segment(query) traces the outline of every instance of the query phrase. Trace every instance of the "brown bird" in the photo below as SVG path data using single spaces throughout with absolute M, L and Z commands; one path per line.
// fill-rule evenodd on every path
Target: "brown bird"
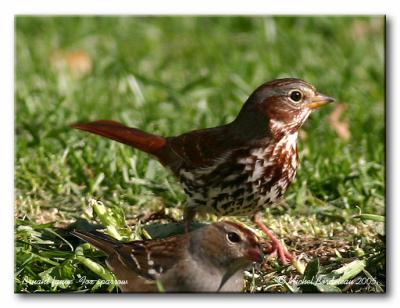
M 109 138 L 131 146 L 154 156 L 179 179 L 188 197 L 185 218 L 187 222 L 191 222 L 196 212 L 208 212 L 219 216 L 230 215 L 250 215 L 258 227 L 262 229 L 270 238 L 274 249 L 283 263 L 293 259 L 274 235 L 262 222 L 261 211 L 282 197 L 295 176 L 299 161 L 297 146 L 298 131 L 313 110 L 335 100 L 332 98 L 318 93 L 312 85 L 299 79 L 287 78 L 270 81 L 263 84 L 250 95 L 235 120 L 228 124 L 212 128 L 196 130 L 173 137 L 163 137 L 131 128 L 117 122 L 104 120 L 83 124 L 75 124 L 73 127 Z
M 257 236 L 251 231 L 238 223 L 223 221 L 201 227 L 189 233 L 170 237 L 165 239 L 138 241 L 123 243 L 100 232 L 73 231 L 72 234 L 83 240 L 88 242 L 107 255 L 106 264 L 114 272 L 123 292 L 158 292 L 157 280 L 166 292 L 239 292 L 243 291 L 243 270 L 253 262 L 262 262 L 262 253 Z

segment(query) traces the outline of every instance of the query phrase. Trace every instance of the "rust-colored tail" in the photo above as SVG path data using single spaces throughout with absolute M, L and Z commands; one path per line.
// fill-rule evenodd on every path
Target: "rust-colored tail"
M 109 120 L 100 120 L 88 123 L 79 123 L 71 125 L 72 127 L 106 137 L 131 146 L 153 155 L 162 160 L 163 152 L 167 144 L 167 139 L 163 137 L 141 131 L 137 129 L 128 127 L 120 123 Z

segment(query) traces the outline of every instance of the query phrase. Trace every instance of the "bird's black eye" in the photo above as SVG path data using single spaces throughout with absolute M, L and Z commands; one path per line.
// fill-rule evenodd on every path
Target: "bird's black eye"
M 227 235 L 228 240 L 233 243 L 239 243 L 241 240 L 241 238 L 237 233 L 233 232 L 229 232 Z
M 302 98 L 302 93 L 300 91 L 296 90 L 295 90 L 291 92 L 290 95 L 290 99 L 295 102 L 299 102 Z

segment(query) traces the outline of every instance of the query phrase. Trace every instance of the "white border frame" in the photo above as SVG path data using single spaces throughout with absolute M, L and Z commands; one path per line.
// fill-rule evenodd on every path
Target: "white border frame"
M 397 55 L 400 55 L 399 44 L 399 10 L 396 1 L 357 1 L 331 0 L 327 1 L 307 0 L 283 0 L 269 1 L 265 0 L 225 1 L 200 0 L 196 1 L 185 0 L 148 0 L 144 1 L 130 0 L 114 0 L 110 1 L 94 0 L 16 0 L 12 1 L 3 0 L 0 4 L 0 38 L 1 42 L 0 67 L 0 105 L 2 109 L 0 113 L 0 129 L 2 146 L 0 150 L 0 165 L 1 175 L 0 180 L 1 212 L 1 244 L 3 248 L 1 260 L 0 290 L 2 302 L 6 305 L 20 305 L 32 307 L 54 306 L 63 307 L 80 304 L 86 305 L 94 303 L 99 307 L 106 307 L 111 305 L 132 306 L 155 304 L 161 307 L 172 304 L 174 308 L 183 307 L 187 308 L 187 304 L 198 306 L 215 304 L 227 304 L 231 308 L 246 305 L 259 305 L 264 307 L 274 305 L 292 305 L 310 308 L 324 306 L 335 306 L 350 302 L 357 305 L 375 307 L 382 304 L 393 304 L 399 300 L 399 244 L 394 238 L 399 234 L 399 224 L 394 219 L 400 219 L 399 210 L 399 189 L 394 189 L 399 183 L 400 165 L 399 138 L 400 124 L 399 103 L 395 101 L 400 87 Z M 135 296 L 116 295 L 82 296 L 54 295 L 40 296 L 14 295 L 13 267 L 14 257 L 13 211 L 14 145 L 13 126 L 14 116 L 14 15 L 77 15 L 81 14 L 94 15 L 127 15 L 257 15 L 366 15 L 387 14 L 387 20 L 387 119 L 387 195 L 388 219 L 387 223 L 388 239 L 388 283 L 386 295 L 342 295 L 332 298 L 328 295 L 314 296 L 299 295 L 295 296 L 282 295 L 228 296 Z

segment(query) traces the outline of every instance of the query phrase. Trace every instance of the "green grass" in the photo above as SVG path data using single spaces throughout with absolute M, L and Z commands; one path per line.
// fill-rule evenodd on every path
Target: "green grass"
M 284 202 L 275 208 L 265 210 L 266 223 L 298 254 L 307 262 L 318 257 L 321 262 L 308 275 L 332 271 L 355 260 L 366 261 L 365 269 L 352 278 L 374 276 L 379 282 L 366 286 L 339 285 L 341 292 L 380 292 L 385 289 L 384 239 L 382 223 L 353 217 L 360 214 L 385 215 L 384 37 L 384 19 L 380 17 L 155 17 L 151 18 L 127 17 L 16 17 L 15 132 L 16 292 L 116 291 L 116 288 L 82 286 L 77 282 L 68 286 L 35 285 L 24 282 L 46 276 L 76 278 L 83 275 L 93 279 L 100 277 L 77 261 L 74 246 L 79 244 L 63 233 L 60 238 L 54 232 L 70 223 L 84 219 L 95 222 L 89 211 L 89 199 L 101 200 L 115 211 L 124 213 L 129 224 L 136 224 L 141 216 L 166 208 L 166 212 L 176 218 L 181 216 L 186 197 L 178 183 L 164 168 L 144 154 L 113 142 L 71 129 L 69 124 L 79 121 L 113 118 L 126 124 L 163 135 L 175 135 L 193 129 L 220 125 L 233 119 L 252 90 L 265 81 L 281 77 L 299 77 L 313 84 L 323 93 L 334 97 L 347 107 L 341 119 L 348 123 L 351 136 L 349 140 L 340 139 L 327 120 L 334 107 L 330 106 L 314 112 L 305 125 L 299 145 L 302 164 Z M 308 291 L 277 282 L 279 277 L 299 277 L 292 268 L 282 268 L 272 263 L 246 282 L 246 291 L 289 292 Z M 79 51 L 92 61 L 92 70 L 77 77 L 67 68 L 56 68 L 58 54 L 66 54 Z M 90 254 L 102 264 L 105 259 L 89 249 Z M 133 227 L 135 236 L 142 236 L 141 229 Z

